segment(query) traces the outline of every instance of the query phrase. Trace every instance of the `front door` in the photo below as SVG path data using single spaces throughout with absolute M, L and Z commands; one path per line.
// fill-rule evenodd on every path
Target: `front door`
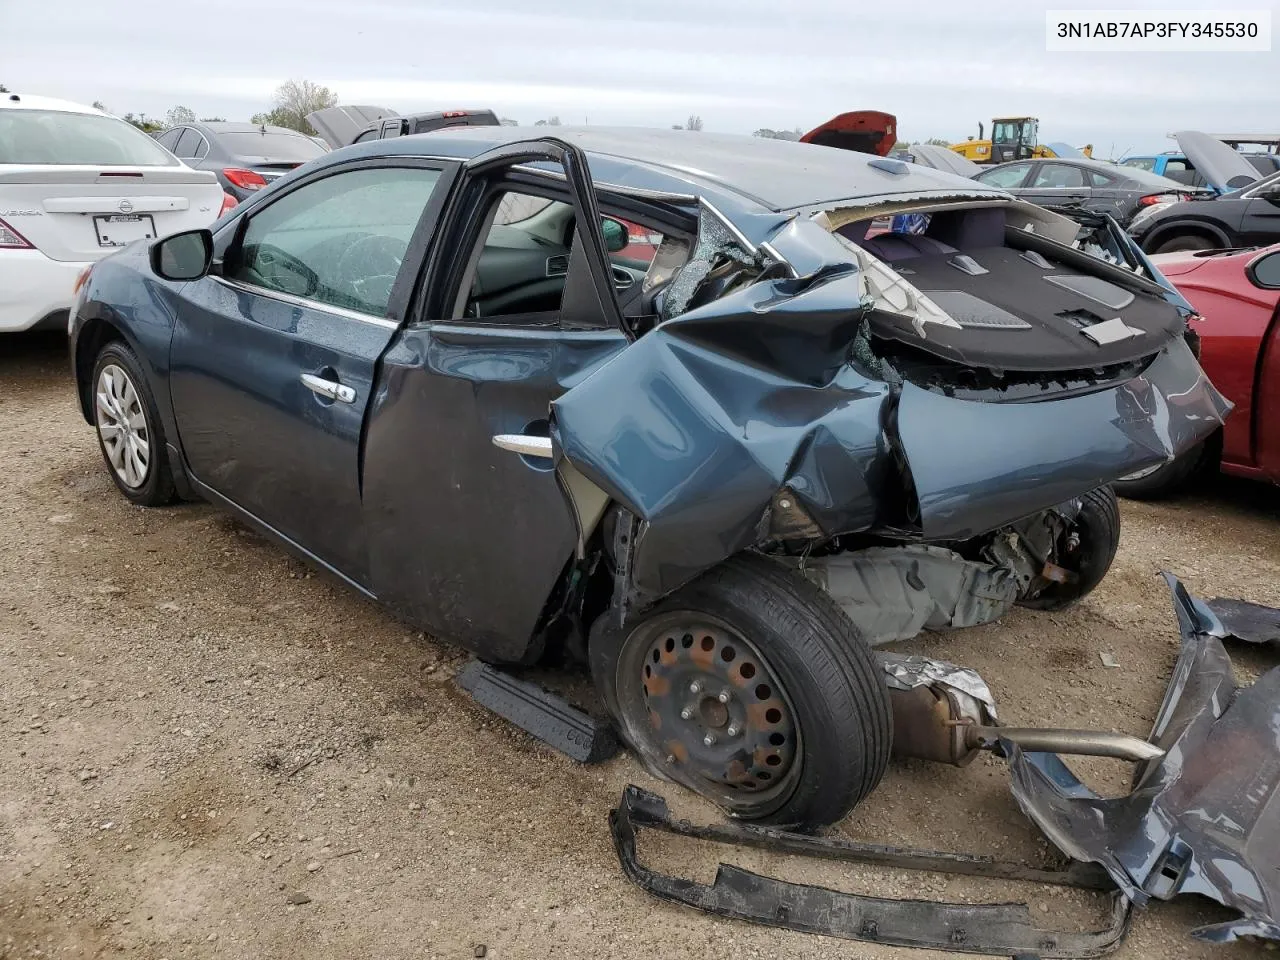
M 496 447 L 492 438 L 507 433 L 547 437 L 550 401 L 603 366 L 627 345 L 614 287 L 640 283 L 612 273 L 585 158 L 577 149 L 553 140 L 513 146 L 472 162 L 433 254 L 421 318 L 401 331 L 384 358 L 381 389 L 370 419 L 364 462 L 373 587 L 379 598 L 412 621 L 497 661 L 518 661 L 537 649 L 530 644 L 556 585 L 573 556 L 577 531 L 549 460 Z M 567 179 L 510 169 L 513 165 L 552 158 L 561 162 Z
M 368 586 L 368 559 L 361 503 L 359 457 L 362 428 L 374 384 L 375 365 L 399 326 L 395 301 L 408 299 L 397 291 L 411 285 L 421 262 L 421 250 L 434 223 L 433 195 L 446 189 L 449 165 L 397 159 L 361 162 L 323 171 L 251 211 L 236 224 L 223 256 L 221 271 L 186 286 L 172 341 L 170 386 L 181 447 L 194 479 L 360 586 Z

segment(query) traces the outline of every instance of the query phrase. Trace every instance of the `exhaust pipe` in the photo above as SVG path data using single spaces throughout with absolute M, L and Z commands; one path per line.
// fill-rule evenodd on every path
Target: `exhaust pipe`
M 939 661 L 880 653 L 888 678 L 894 729 L 893 756 L 930 760 L 964 768 L 983 750 L 1001 752 L 1001 741 L 1017 744 L 1024 751 L 1113 758 L 1136 763 L 1163 757 L 1164 751 L 1148 741 L 1133 736 L 1101 731 L 1054 728 L 1005 727 L 996 724 L 994 704 L 984 683 L 975 672 Z

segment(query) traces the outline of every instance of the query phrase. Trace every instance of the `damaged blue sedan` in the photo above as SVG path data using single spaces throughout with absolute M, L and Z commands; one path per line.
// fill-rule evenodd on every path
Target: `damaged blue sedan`
M 142 506 L 200 497 L 223 507 L 411 623 L 496 663 L 584 661 L 618 730 L 647 766 L 745 819 L 812 826 L 836 821 L 878 784 L 893 746 L 893 723 L 884 674 L 869 652 L 874 643 L 996 619 L 1017 603 L 1054 609 L 1078 600 L 1102 580 L 1116 550 L 1120 525 L 1110 481 L 1173 458 L 1215 432 L 1229 408 L 1199 369 L 1187 306 L 1113 224 L 1086 226 L 967 179 L 895 160 L 805 144 L 677 131 L 557 130 L 555 139 L 507 127 L 476 127 L 360 144 L 329 154 L 272 183 L 212 227 L 125 248 L 83 277 L 70 327 L 78 399 L 120 493 Z M 922 232 L 894 233 L 886 223 L 924 223 Z

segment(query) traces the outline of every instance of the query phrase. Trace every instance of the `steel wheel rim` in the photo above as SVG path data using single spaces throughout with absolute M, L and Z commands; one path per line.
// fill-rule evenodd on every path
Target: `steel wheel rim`
M 640 624 L 625 641 L 618 662 L 616 682 L 620 717 L 627 740 L 654 770 L 735 812 L 763 816 L 781 807 L 792 793 L 803 763 L 803 742 L 792 700 L 767 659 L 738 630 L 716 617 L 694 611 L 673 611 Z M 704 737 L 710 732 L 716 739 L 708 745 Z M 720 700 L 722 692 L 730 695 L 727 703 Z
M 139 393 L 129 375 L 117 364 L 107 364 L 99 373 L 95 387 L 95 423 L 108 462 L 118 480 L 130 489 L 137 489 L 146 484 L 151 460 L 150 432 Z

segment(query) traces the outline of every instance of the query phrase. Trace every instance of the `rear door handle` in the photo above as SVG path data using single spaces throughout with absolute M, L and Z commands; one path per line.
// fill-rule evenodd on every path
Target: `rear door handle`
M 346 403 L 353 403 L 356 397 L 356 391 L 351 387 L 341 384 L 336 381 L 327 379 L 311 374 L 302 374 L 300 378 L 302 383 L 309 389 L 321 396 Z

